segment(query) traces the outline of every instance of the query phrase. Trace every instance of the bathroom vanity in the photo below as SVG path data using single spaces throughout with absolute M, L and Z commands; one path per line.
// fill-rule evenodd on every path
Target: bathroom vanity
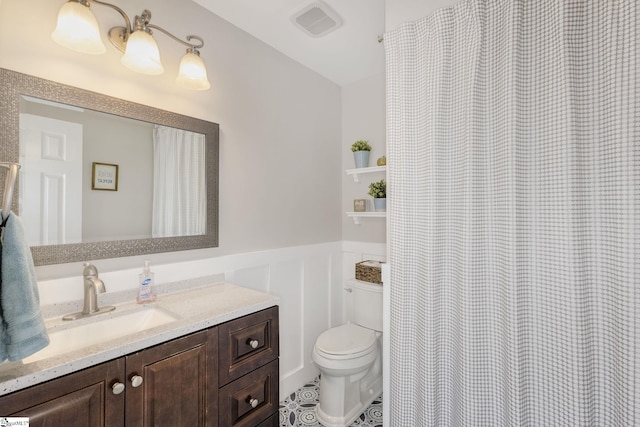
M 155 306 L 172 314 L 175 320 L 141 332 L 29 363 L 5 363 L 0 365 L 0 405 L 0 416 L 30 417 L 30 425 L 101 426 L 278 426 L 278 366 L 279 346 L 277 297 L 224 283 L 159 296 Z M 124 304 L 113 312 L 117 319 L 118 313 L 141 308 Z M 51 331 L 59 325 L 54 322 Z M 71 373 L 58 376 L 67 370 Z

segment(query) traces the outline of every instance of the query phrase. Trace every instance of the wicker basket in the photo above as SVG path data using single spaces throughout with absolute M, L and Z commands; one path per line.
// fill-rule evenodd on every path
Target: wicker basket
M 369 282 L 371 283 L 382 284 L 381 275 L 381 263 L 378 261 L 367 260 L 355 264 L 355 278 L 358 280 Z

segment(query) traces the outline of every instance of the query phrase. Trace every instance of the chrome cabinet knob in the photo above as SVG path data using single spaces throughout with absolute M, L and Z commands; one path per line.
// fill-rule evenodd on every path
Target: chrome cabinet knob
M 259 402 L 258 399 L 254 398 L 251 398 L 251 396 L 249 396 L 248 401 L 252 408 L 256 408 L 257 407 Z
M 125 389 L 125 385 L 123 383 L 119 382 L 115 382 L 112 386 L 112 393 L 115 395 L 121 394 Z
M 249 339 L 247 343 L 251 348 L 256 349 L 259 345 L 259 341 L 255 339 Z
M 143 384 L 143 379 L 141 376 L 137 375 L 134 374 L 130 379 L 131 383 L 134 388 L 138 387 Z

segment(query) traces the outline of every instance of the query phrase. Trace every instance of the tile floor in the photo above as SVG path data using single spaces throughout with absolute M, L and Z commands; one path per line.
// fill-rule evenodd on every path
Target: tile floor
M 319 386 L 319 378 L 317 378 L 306 384 L 301 388 L 281 402 L 279 407 L 280 423 L 280 427 L 302 426 L 307 427 L 312 426 L 322 426 L 316 418 L 314 408 L 318 404 L 320 391 Z M 382 427 L 382 395 L 376 399 L 371 404 L 350 427 Z

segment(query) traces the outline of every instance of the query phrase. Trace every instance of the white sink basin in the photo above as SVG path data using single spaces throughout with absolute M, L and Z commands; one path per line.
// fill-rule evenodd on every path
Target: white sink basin
M 42 350 L 23 360 L 25 364 L 31 363 L 108 341 L 153 328 L 176 320 L 178 319 L 160 308 L 144 306 L 138 309 L 122 312 L 115 311 L 108 314 L 102 314 L 92 318 L 75 321 L 69 321 L 68 325 L 61 325 L 64 329 L 56 329 L 49 332 L 50 344 Z M 75 326 L 72 322 L 79 322 Z

